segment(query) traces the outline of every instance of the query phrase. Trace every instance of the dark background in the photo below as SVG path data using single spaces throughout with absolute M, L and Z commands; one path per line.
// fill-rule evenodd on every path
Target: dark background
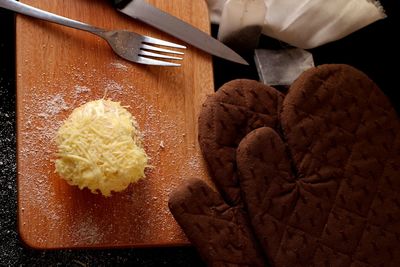
M 193 247 L 133 249 L 98 250 L 74 250 L 38 251 L 27 248 L 19 241 L 17 232 L 16 149 L 15 118 L 15 26 L 13 13 L 0 9 L 0 266 L 178 266 L 205 266 Z M 331 63 L 344 63 L 349 64 L 361 70 L 377 83 L 392 102 L 398 112 L 400 103 L 399 97 L 395 97 L 399 89 L 398 80 L 400 76 L 400 44 L 399 37 L 400 0 L 381 0 L 386 11 L 388 18 L 372 24 L 341 40 L 310 50 L 313 54 L 316 65 Z M 243 78 L 258 79 L 254 65 L 247 67 L 214 58 L 214 78 L 216 89 L 226 82 L 236 78 Z M 281 43 L 263 36 L 259 47 L 277 48 L 282 47 Z M 218 28 L 214 25 L 212 29 L 214 37 Z

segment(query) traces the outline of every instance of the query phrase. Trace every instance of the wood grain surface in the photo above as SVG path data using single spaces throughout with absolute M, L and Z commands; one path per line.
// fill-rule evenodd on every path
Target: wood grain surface
M 197 140 L 197 119 L 200 107 L 207 94 L 214 92 L 211 57 L 191 46 L 185 51 L 182 67 L 172 68 L 140 65 L 123 60 L 114 53 L 104 40 L 85 32 L 23 16 L 17 14 L 16 31 L 17 118 L 18 199 L 20 236 L 27 245 L 39 249 L 167 246 L 188 244 L 188 241 L 168 210 L 167 203 L 169 193 L 187 177 L 197 177 L 209 181 Z M 151 159 L 150 163 L 153 167 L 146 170 L 146 177 L 126 190 L 107 198 L 70 186 L 55 173 L 54 163 L 56 149 L 54 138 L 56 131 L 73 109 L 86 102 L 104 97 L 121 102 L 136 118 L 144 137 L 145 149 Z M 64 16 L 108 29 L 125 29 L 174 42 L 184 43 L 168 35 L 134 20 L 118 12 L 105 0 L 22 0 L 28 4 Z M 206 3 L 202 0 L 154 0 L 149 2 L 208 33 L 210 27 Z

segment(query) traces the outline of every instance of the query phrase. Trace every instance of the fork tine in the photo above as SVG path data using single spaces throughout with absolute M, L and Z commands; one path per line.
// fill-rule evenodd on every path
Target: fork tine
M 181 64 L 168 62 L 163 61 L 159 60 L 157 60 L 149 58 L 138 56 L 136 62 L 139 63 L 148 65 L 165 66 L 181 66 Z
M 143 49 L 153 51 L 163 52 L 167 53 L 183 55 L 184 53 L 179 51 L 169 50 L 170 49 L 165 49 L 158 47 L 145 44 L 142 44 L 141 47 Z
M 178 57 L 171 56 L 160 54 L 154 53 L 147 51 L 141 50 L 137 53 L 140 55 L 153 57 L 158 58 L 171 59 L 178 60 L 182 60 L 182 58 Z
M 186 46 L 181 45 L 166 41 L 151 37 L 147 36 L 143 36 L 142 42 L 146 43 L 153 44 L 161 45 L 175 48 L 179 48 L 186 49 Z

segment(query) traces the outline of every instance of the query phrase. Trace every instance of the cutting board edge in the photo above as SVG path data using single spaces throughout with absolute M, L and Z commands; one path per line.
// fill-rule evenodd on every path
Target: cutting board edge
M 22 234 L 23 233 L 22 229 L 18 223 L 18 233 L 20 242 L 25 246 L 37 250 L 46 250 L 50 251 L 54 250 L 69 249 L 73 250 L 88 249 L 98 250 L 103 249 L 116 249 L 139 248 L 155 248 L 155 247 L 159 248 L 166 247 L 164 248 L 177 247 L 189 247 L 193 245 L 189 242 L 185 242 L 163 243 L 146 243 L 133 245 L 129 244 L 105 245 L 100 244 L 98 245 L 76 246 L 54 246 L 48 245 L 50 246 L 40 245 L 35 243 Z

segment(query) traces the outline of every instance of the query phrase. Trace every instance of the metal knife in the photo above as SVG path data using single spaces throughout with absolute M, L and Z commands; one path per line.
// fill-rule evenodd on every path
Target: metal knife
M 190 44 L 210 54 L 238 63 L 248 65 L 248 63 L 239 55 L 234 51 L 219 41 L 204 32 L 185 22 L 155 7 L 144 0 L 112 0 L 115 7 L 121 12 L 135 19 L 139 20 L 156 28 Z

